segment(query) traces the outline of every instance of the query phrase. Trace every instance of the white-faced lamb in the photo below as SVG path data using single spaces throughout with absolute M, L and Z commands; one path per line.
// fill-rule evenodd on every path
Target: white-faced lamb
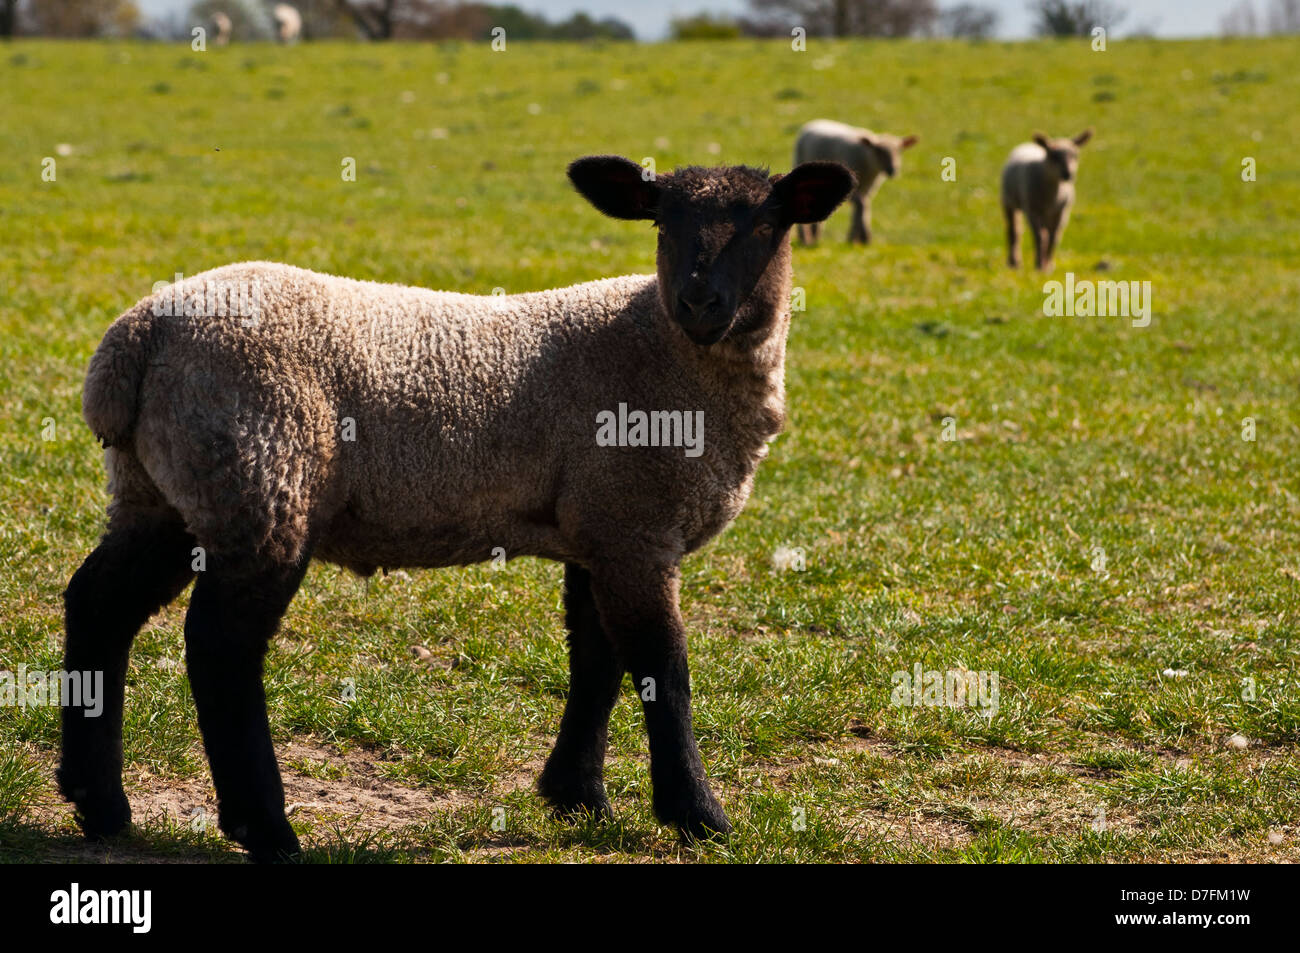
M 871 201 L 886 179 L 895 177 L 901 171 L 903 151 L 915 145 L 919 137 L 913 134 L 901 137 L 872 131 L 830 120 L 818 119 L 809 122 L 802 127 L 796 141 L 794 156 L 795 164 L 811 161 L 836 161 L 850 169 L 857 179 L 857 187 L 852 196 L 852 213 L 848 241 L 869 244 L 871 239 Z M 820 236 L 820 222 L 799 226 L 799 236 L 803 243 L 816 242 Z
M 91 360 L 83 393 L 83 415 L 105 449 L 111 499 L 106 536 L 73 576 L 65 593 L 68 671 L 105 671 L 104 715 L 64 709 L 60 785 L 88 837 L 114 836 L 129 824 L 130 808 L 121 783 L 123 693 L 130 644 L 141 624 L 196 579 L 184 627 L 187 669 L 219 802 L 220 828 L 261 861 L 296 853 L 270 733 L 262 680 L 264 652 L 313 558 L 369 574 L 378 568 L 454 566 L 489 560 L 496 549 L 562 561 L 572 683 L 556 743 L 539 778 L 539 791 L 560 813 L 609 813 L 603 777 L 608 722 L 626 671 L 644 700 L 656 815 L 694 837 L 729 831 L 728 819 L 710 788 L 693 733 L 685 625 L 679 611 L 679 562 L 734 520 L 751 491 L 755 470 L 784 421 L 784 356 L 790 317 L 790 226 L 822 221 L 854 187 L 850 173 L 837 163 L 806 162 L 784 176 L 748 167 L 686 168 L 647 181 L 639 164 L 614 156 L 577 159 L 567 170 L 576 190 L 609 217 L 654 221 L 658 231 L 657 274 L 611 278 L 539 293 L 483 297 L 360 281 L 269 263 L 234 264 L 184 280 L 138 303 L 114 322 Z M 622 406 L 659 412 L 660 439 L 597 440 L 600 421 Z M 672 421 L 701 411 L 705 431 L 686 451 Z
M 284 3 L 278 3 L 273 8 L 272 15 L 276 25 L 276 35 L 279 42 L 286 45 L 296 43 L 300 37 L 302 28 L 302 18 L 300 12 L 290 4 Z
M 1042 271 L 1050 270 L 1073 205 L 1080 149 L 1093 135 L 1090 128 L 1075 137 L 1050 139 L 1037 133 L 1033 142 L 1022 143 L 1012 150 L 1001 173 L 1001 201 L 1006 222 L 1007 258 L 1009 267 L 1018 268 L 1020 264 L 1020 232 L 1017 212 L 1023 214 L 1033 239 L 1035 251 L 1035 266 Z
M 216 10 L 211 15 L 211 21 L 215 32 L 214 45 L 219 46 L 224 46 L 229 44 L 233 27 L 231 18 L 224 11 Z

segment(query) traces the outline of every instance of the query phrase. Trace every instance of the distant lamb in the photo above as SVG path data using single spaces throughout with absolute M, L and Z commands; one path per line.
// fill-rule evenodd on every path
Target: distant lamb
M 1005 218 L 1009 267 L 1018 268 L 1020 264 L 1020 231 L 1016 213 L 1021 212 L 1027 221 L 1034 242 L 1036 267 L 1044 272 L 1052 269 L 1056 250 L 1065 229 L 1075 197 L 1074 183 L 1077 173 L 1079 150 L 1091 138 L 1093 131 L 1089 128 L 1072 139 L 1067 138 L 1049 139 L 1037 133 L 1033 142 L 1023 143 L 1012 150 L 1002 171 L 1001 198 Z
M 654 221 L 659 234 L 657 275 L 615 277 L 539 293 L 484 297 L 360 281 L 260 261 L 226 266 L 163 288 L 116 319 L 91 360 L 83 393 L 83 416 L 104 444 L 111 496 L 107 533 L 66 588 L 66 670 L 106 672 L 102 717 L 65 707 L 60 785 L 88 838 L 114 835 L 128 826 L 131 810 L 121 784 L 123 689 L 132 638 L 146 620 L 197 578 L 185 622 L 186 664 L 218 798 L 221 829 L 261 862 L 296 853 L 268 723 L 261 671 L 267 646 L 314 557 L 369 575 L 379 568 L 454 566 L 489 560 L 495 550 L 562 561 L 572 683 L 558 738 L 539 780 L 539 791 L 560 813 L 610 813 L 603 780 L 607 725 L 626 671 L 644 702 L 656 815 L 694 837 L 730 830 L 727 817 L 710 789 L 693 734 L 685 625 L 678 609 L 679 562 L 731 523 L 748 499 L 757 466 L 784 422 L 784 354 L 790 319 L 790 226 L 822 221 L 853 189 L 850 173 L 837 163 L 805 163 L 783 176 L 747 167 L 681 169 L 646 181 L 641 166 L 619 156 L 579 158 L 567 170 L 576 189 L 606 216 Z
M 211 19 L 215 32 L 214 44 L 218 46 L 226 46 L 229 42 L 233 27 L 230 17 L 222 11 L 218 10 L 211 13 Z
M 302 20 L 301 15 L 295 7 L 285 3 L 277 3 L 274 7 L 272 13 L 276 25 L 277 37 L 278 41 L 283 44 L 291 44 L 297 42 L 300 36 L 302 27 Z
M 852 216 L 848 241 L 868 244 L 871 239 L 871 202 L 886 178 L 892 178 L 901 171 L 903 151 L 912 147 L 919 140 L 917 135 L 900 137 L 851 126 L 831 120 L 812 120 L 803 126 L 796 141 L 794 159 L 796 165 L 804 162 L 821 160 L 838 162 L 850 169 L 857 178 L 857 188 L 852 197 Z M 821 229 L 820 222 L 798 227 L 800 240 L 805 244 L 819 240 Z

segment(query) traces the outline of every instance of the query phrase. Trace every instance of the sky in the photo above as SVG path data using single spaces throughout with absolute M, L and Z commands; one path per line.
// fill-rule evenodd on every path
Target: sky
M 746 0 L 675 0 L 648 2 L 644 0 L 502 0 L 545 15 L 551 19 L 563 19 L 577 11 L 585 11 L 598 18 L 613 15 L 628 23 L 642 41 L 665 38 L 671 18 L 703 11 L 724 14 L 744 13 L 747 8 Z M 1221 17 L 1237 0 L 1120 0 L 1115 4 L 1128 12 L 1117 34 L 1140 28 L 1163 37 L 1216 35 Z M 1029 35 L 1030 21 L 1026 0 L 973 0 L 979 4 L 997 9 L 1001 15 L 999 34 L 1005 38 L 1021 38 Z M 161 14 L 185 13 L 193 0 L 136 0 L 145 17 Z M 938 0 L 941 8 L 955 5 L 960 0 Z M 1268 0 L 1256 0 L 1256 7 L 1262 12 Z

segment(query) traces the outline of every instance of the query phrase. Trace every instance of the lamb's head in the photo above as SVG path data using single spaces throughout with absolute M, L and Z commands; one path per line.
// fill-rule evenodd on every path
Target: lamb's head
M 1045 150 L 1049 165 L 1061 181 L 1072 181 L 1077 174 L 1080 147 L 1087 143 L 1094 133 L 1090 127 L 1072 139 L 1068 138 L 1050 139 L 1040 133 L 1034 135 L 1034 142 Z
M 854 189 L 854 176 L 842 165 L 831 162 L 807 162 L 784 175 L 770 175 L 764 170 L 741 166 L 714 168 L 688 167 L 657 176 L 622 156 L 593 156 L 574 161 L 567 172 L 577 189 L 600 211 L 615 218 L 651 220 L 658 230 L 658 276 L 663 309 L 696 345 L 711 346 L 736 330 L 756 330 L 746 324 L 767 317 L 744 307 L 753 298 L 768 299 L 762 292 L 777 293 L 790 268 L 789 229 L 794 225 L 823 221 Z
M 862 140 L 863 144 L 874 151 L 879 168 L 891 179 L 901 172 L 903 151 L 915 145 L 919 138 L 916 134 L 903 137 L 880 133 L 863 134 Z

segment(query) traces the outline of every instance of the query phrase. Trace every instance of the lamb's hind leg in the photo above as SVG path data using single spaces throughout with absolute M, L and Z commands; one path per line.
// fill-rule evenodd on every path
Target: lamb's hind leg
M 588 812 L 600 815 L 611 813 L 604 786 L 603 770 L 606 751 L 608 722 L 622 682 L 624 668 L 600 620 L 592 595 L 590 574 L 577 564 L 566 564 L 564 598 L 566 625 L 569 631 L 571 681 L 569 694 L 556 744 L 538 781 L 539 792 L 562 814 Z
M 1021 237 L 1016 210 L 1008 205 L 1003 207 L 1006 224 L 1007 263 L 1010 268 L 1017 269 L 1021 263 L 1020 249 Z
M 118 834 L 130 824 L 130 807 L 122 787 L 122 727 L 125 684 L 130 648 L 136 633 L 152 614 L 176 598 L 192 578 L 191 562 L 194 543 L 178 514 L 162 505 L 136 510 L 118 509 L 103 540 L 72 577 L 64 594 L 66 630 L 65 673 L 81 673 L 81 703 L 62 707 L 62 756 L 57 775 L 61 793 L 76 806 L 80 825 L 88 838 L 97 839 Z M 102 674 L 102 697 L 92 699 L 85 690 L 89 676 L 91 688 Z
M 690 685 L 685 628 L 678 609 L 679 574 L 676 566 L 653 566 L 614 564 L 593 569 L 593 591 L 602 622 L 633 677 L 634 685 L 642 699 L 650 747 L 654 808 L 659 820 L 676 825 L 684 834 L 698 838 L 732 830 L 723 810 L 710 789 L 693 732 Z
M 301 581 L 308 561 L 306 555 L 295 565 L 260 564 L 209 555 L 207 571 L 201 573 L 195 587 L 185 625 L 187 669 L 198 713 L 198 720 L 217 793 L 221 831 L 248 849 L 254 862 L 280 861 L 298 852 L 298 841 L 286 818 L 283 788 L 270 733 L 263 682 L 263 661 L 268 644 Z

